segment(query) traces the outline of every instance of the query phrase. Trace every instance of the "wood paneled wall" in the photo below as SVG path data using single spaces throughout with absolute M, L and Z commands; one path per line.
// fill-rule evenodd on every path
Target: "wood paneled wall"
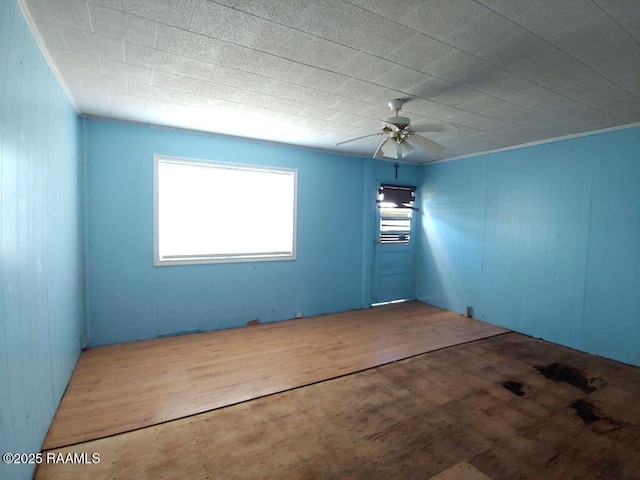
M 427 303 L 460 312 L 468 305 L 473 306 L 476 318 L 578 349 L 640 366 L 640 267 L 640 128 L 636 127 L 427 166 L 423 171 L 420 249 L 418 272 L 418 298 Z
M 38 452 L 79 355 L 82 324 L 79 224 L 78 129 L 76 114 L 54 77 L 31 35 L 16 0 L 3 0 L 0 6 L 0 452 Z M 30 479 L 33 465 L 8 465 L 0 462 L 0 479 Z

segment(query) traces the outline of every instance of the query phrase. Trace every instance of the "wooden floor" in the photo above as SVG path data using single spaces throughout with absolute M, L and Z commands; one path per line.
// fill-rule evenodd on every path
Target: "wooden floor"
M 90 349 L 82 354 L 43 445 L 44 451 L 134 430 L 352 373 L 426 352 L 503 333 L 504 329 L 417 302 L 411 302 L 310 318 L 200 334 L 138 342 Z
M 492 480 L 467 462 L 461 462 L 440 473 L 430 479 L 431 480 Z
M 637 480 L 640 476 L 640 369 L 511 332 L 415 356 L 404 360 L 167 423 L 48 452 L 63 459 L 75 453 L 86 464 L 42 463 L 36 473 L 36 479 L 232 479 L 249 478 L 272 479 L 478 479 Z M 99 454 L 100 463 L 91 463 L 92 454 Z

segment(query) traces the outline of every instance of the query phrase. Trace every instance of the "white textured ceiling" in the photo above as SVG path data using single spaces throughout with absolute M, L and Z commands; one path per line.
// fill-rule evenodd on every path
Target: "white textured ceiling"
M 258 138 L 356 154 L 373 154 L 380 140 L 374 137 L 334 148 L 334 143 L 376 131 L 382 125 L 378 119 L 392 115 L 386 104 L 393 98 L 408 98 L 401 114 L 410 117 L 413 124 L 446 122 L 458 126 L 459 132 L 423 134 L 448 148 L 437 156 L 418 149 L 406 161 L 425 162 L 639 122 L 640 118 L 640 0 L 89 0 L 20 0 L 80 113 L 95 116 Z

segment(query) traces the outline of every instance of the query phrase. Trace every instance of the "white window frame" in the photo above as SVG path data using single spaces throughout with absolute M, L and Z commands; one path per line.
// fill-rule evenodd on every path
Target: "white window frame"
M 155 154 L 153 158 L 154 228 L 154 266 L 187 265 L 221 263 L 280 261 L 296 260 L 297 237 L 297 169 L 219 162 L 161 155 Z M 165 162 L 203 167 L 220 168 L 227 169 L 293 175 L 293 218 L 292 247 L 291 252 L 274 254 L 258 252 L 244 252 L 236 254 L 222 254 L 213 252 L 202 255 L 186 256 L 182 258 L 171 257 L 166 259 L 160 258 L 159 191 L 159 162 Z

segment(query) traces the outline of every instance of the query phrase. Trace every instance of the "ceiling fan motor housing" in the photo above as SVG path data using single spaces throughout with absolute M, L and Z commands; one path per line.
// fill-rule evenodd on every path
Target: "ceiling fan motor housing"
M 406 117 L 395 116 L 391 117 L 385 119 L 384 121 L 391 124 L 395 125 L 401 130 L 406 129 L 410 124 L 410 119 Z M 388 131 L 392 131 L 389 127 L 383 125 L 383 130 Z

